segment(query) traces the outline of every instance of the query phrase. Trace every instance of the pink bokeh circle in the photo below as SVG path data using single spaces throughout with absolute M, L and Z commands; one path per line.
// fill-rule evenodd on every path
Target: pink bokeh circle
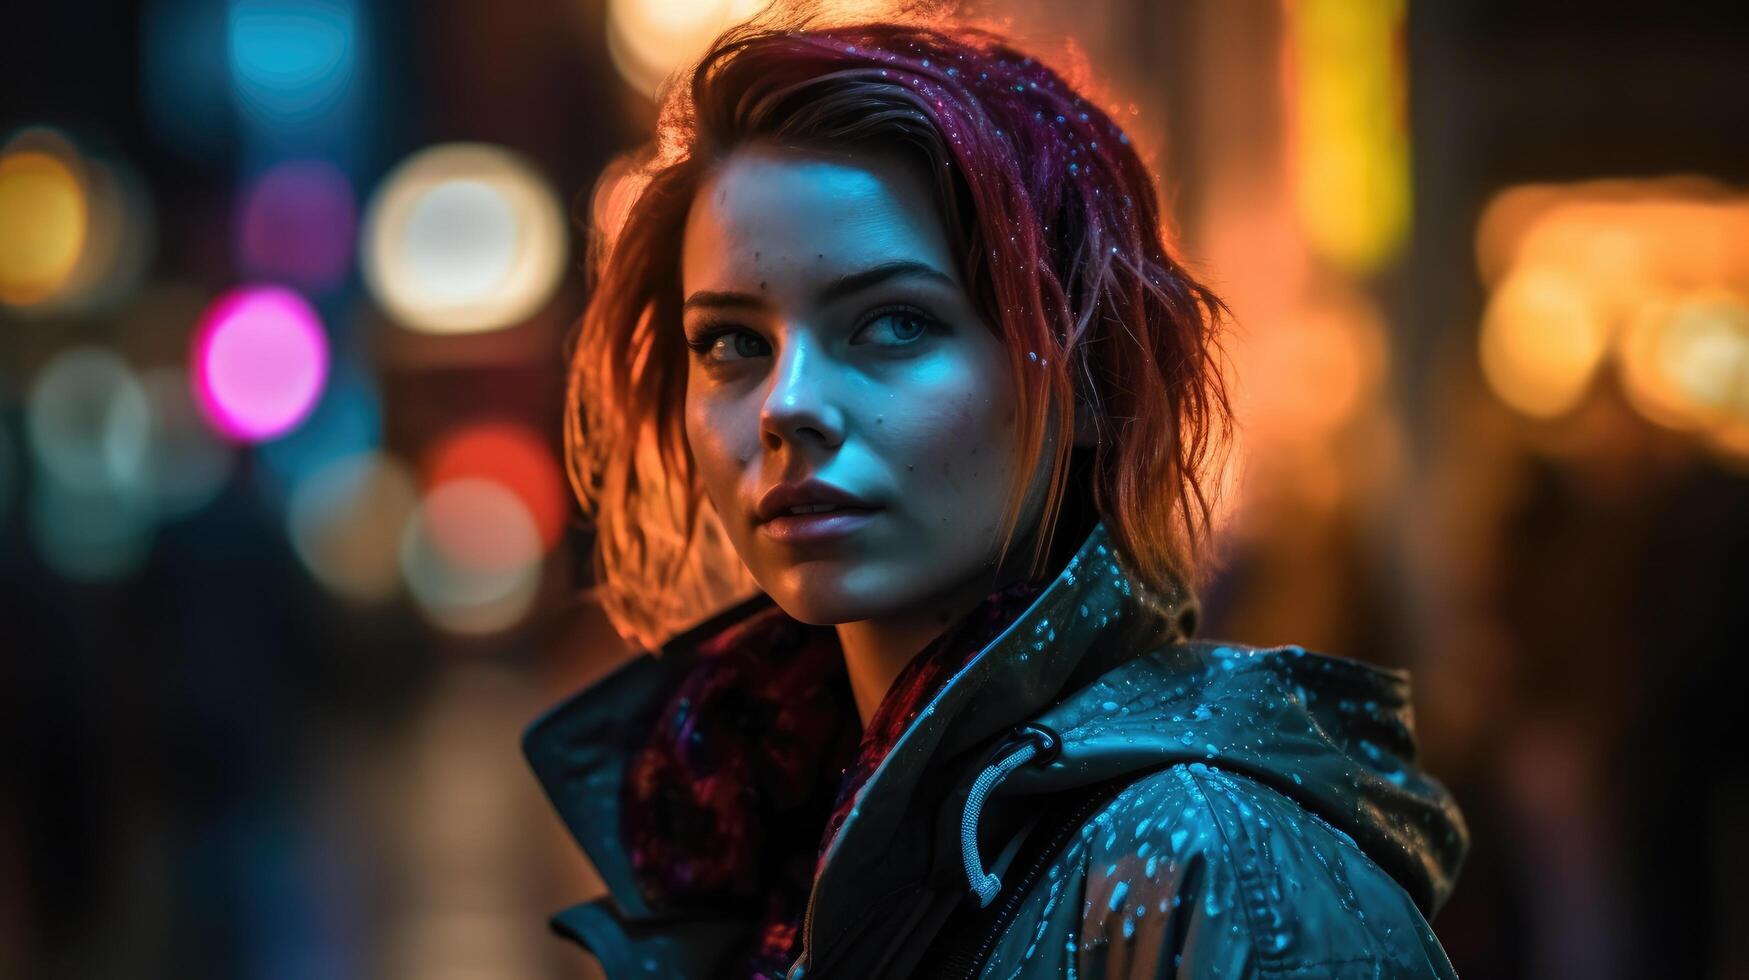
M 329 346 L 321 321 L 312 307 L 298 293 L 280 286 L 258 285 L 237 288 L 218 297 L 203 315 L 195 336 L 190 374 L 198 404 L 209 423 L 222 434 L 239 441 L 260 442 L 286 434 L 307 418 L 320 396 L 328 374 Z

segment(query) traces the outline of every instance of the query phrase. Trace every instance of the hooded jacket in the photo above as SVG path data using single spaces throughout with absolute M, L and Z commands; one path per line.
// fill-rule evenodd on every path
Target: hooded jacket
M 1407 673 L 1289 646 L 1266 648 L 1191 639 L 1198 608 L 1188 592 L 1156 596 L 1125 571 L 1101 522 L 1033 603 L 941 686 L 868 778 L 820 862 L 789 980 L 911 976 L 1054 977 L 1455 977 L 1428 923 L 1450 894 L 1469 842 L 1462 816 L 1445 787 L 1418 769 Z M 727 955 L 754 925 L 754 908 L 668 908 L 639 888 L 620 835 L 621 788 L 631 751 L 704 642 L 772 604 L 760 594 L 634 659 L 538 718 L 524 734 L 523 749 L 553 805 L 608 887 L 608 895 L 557 912 L 550 926 L 598 957 L 608 977 L 714 977 L 734 968 Z

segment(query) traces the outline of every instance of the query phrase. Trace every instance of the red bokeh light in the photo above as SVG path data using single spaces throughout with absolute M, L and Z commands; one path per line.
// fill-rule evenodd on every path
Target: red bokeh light
M 530 428 L 515 422 L 497 421 L 471 424 L 448 433 L 429 450 L 423 468 L 426 488 L 433 489 L 456 479 L 480 478 L 498 482 L 515 494 L 527 508 L 533 520 L 543 549 L 550 549 L 563 531 L 568 505 L 565 483 L 556 459 L 546 442 Z

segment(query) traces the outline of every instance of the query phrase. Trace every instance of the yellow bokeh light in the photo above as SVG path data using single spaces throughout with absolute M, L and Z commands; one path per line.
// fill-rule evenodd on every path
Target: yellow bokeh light
M 1344 0 L 1300 0 L 1290 6 L 1291 31 L 1288 38 L 1297 87 L 1292 105 L 1298 211 L 1310 245 L 1326 258 L 1354 273 L 1375 271 L 1400 250 L 1409 229 L 1411 186 L 1401 37 L 1406 5 L 1402 0 L 1359 4 Z
M 1565 197 L 1562 189 L 1553 185 L 1534 184 L 1511 187 L 1496 194 L 1484 209 L 1476 234 L 1476 260 L 1481 282 L 1492 288 L 1516 266 L 1518 246 L 1528 228 Z
M 1625 390 L 1637 409 L 1649 419 L 1671 428 L 1714 432 L 1733 445 L 1739 430 L 1749 426 L 1749 307 L 1741 297 L 1715 292 L 1648 304 L 1625 333 L 1618 351 Z
M 87 235 L 87 198 L 82 182 L 69 163 L 52 154 L 29 148 L 0 154 L 0 302 L 22 307 L 52 296 L 72 274 L 80 258 Z
M 1739 424 L 1749 424 L 1740 372 L 1749 338 L 1749 312 L 1749 199 L 1708 178 L 1680 176 L 1644 180 L 1608 179 L 1565 185 L 1526 185 L 1501 191 L 1488 205 L 1477 228 L 1477 264 L 1483 281 L 1493 287 L 1481 344 L 1484 372 L 1499 396 L 1526 414 L 1546 417 L 1561 413 L 1582 394 L 1599 353 L 1613 348 L 1626 395 L 1639 413 L 1666 427 L 1695 431 L 1718 446 L 1735 446 Z
M 84 312 L 113 308 L 134 295 L 145 281 L 155 243 L 156 217 L 149 191 L 142 177 L 123 161 L 88 158 L 82 160 L 86 194 L 86 232 L 78 260 L 58 288 L 37 308 L 46 313 L 63 311 Z
M 663 80 L 679 67 L 698 58 L 719 32 L 762 11 L 771 0 L 609 0 L 607 7 L 607 37 L 610 56 L 626 82 L 647 95 L 654 95 Z
M 1607 350 L 1608 332 L 1583 284 L 1560 271 L 1533 268 L 1520 270 L 1501 284 L 1489 301 L 1480 337 L 1480 356 L 1484 375 L 1494 392 L 1508 404 L 1527 415 L 1544 418 L 1556 416 L 1570 409 L 1581 397 Z
M 645 95 L 655 96 L 663 82 L 676 71 L 697 61 L 721 31 L 753 18 L 771 5 L 771 0 L 608 0 L 606 8 L 608 50 L 612 62 L 629 85 Z M 890 0 L 828 0 L 815 8 L 822 20 L 849 21 L 876 19 L 892 7 Z

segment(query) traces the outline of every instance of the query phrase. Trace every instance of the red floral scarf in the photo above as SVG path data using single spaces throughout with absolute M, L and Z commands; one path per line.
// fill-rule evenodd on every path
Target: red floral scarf
M 622 829 L 635 875 L 647 896 L 667 907 L 757 901 L 763 916 L 738 953 L 738 973 L 762 980 L 781 978 L 794 958 L 807 899 L 825 852 L 849 813 L 858 792 L 919 713 L 948 680 L 1024 611 L 1049 579 L 1019 583 L 994 593 L 915 656 L 895 679 L 863 732 L 834 628 L 802 624 L 772 606 L 702 643 L 696 665 L 684 676 L 628 770 L 622 803 Z M 796 841 L 818 841 L 817 847 L 797 846 Z

